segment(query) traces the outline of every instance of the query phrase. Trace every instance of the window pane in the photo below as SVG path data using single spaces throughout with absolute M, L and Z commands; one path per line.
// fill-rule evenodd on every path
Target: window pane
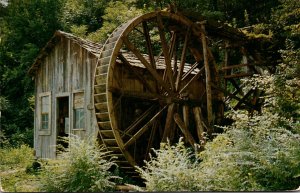
M 42 114 L 42 118 L 41 116 L 42 120 L 41 129 L 48 129 L 49 121 L 49 115 L 47 114 Z
M 41 98 L 42 104 L 42 113 L 47 112 L 49 112 L 49 96 L 45 96 Z
M 84 128 L 84 109 L 82 108 L 77 108 L 79 109 L 74 109 L 74 127 L 75 129 Z
M 85 120 L 83 108 L 82 110 L 81 108 L 79 121 L 80 123 L 80 128 L 84 128 L 84 120 Z

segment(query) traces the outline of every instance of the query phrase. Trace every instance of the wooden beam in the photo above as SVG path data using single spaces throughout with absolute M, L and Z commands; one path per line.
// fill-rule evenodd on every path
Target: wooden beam
M 243 85 L 245 84 L 240 85 L 237 83 L 236 82 L 234 79 L 230 79 L 228 80 L 237 90 L 241 90 L 242 86 Z M 240 93 L 243 94 L 243 92 Z
M 229 70 L 235 68 L 243 67 L 248 66 L 253 66 L 250 64 L 240 64 L 236 65 L 228 65 L 221 68 L 221 70 Z
M 189 106 L 185 105 L 183 105 L 183 119 L 186 127 L 189 128 Z
M 133 91 L 129 90 L 125 90 L 121 88 L 117 88 L 112 86 L 109 86 L 108 89 L 108 91 L 121 96 L 124 97 L 136 98 L 140 99 L 149 100 L 166 100 L 160 95 L 155 93 L 143 92 Z
M 229 79 L 229 80 L 233 85 L 236 89 L 236 90 L 231 94 L 236 96 L 239 92 L 241 95 L 244 95 L 243 91 L 242 90 L 242 89 L 244 85 L 244 82 L 243 84 L 239 86 L 234 80 L 235 79 Z M 229 96 L 227 96 L 225 100 L 226 103 L 231 97 Z
M 148 90 L 153 93 L 154 93 L 154 91 L 151 86 L 145 79 L 138 70 L 136 70 L 124 56 L 123 56 L 120 52 L 118 56 L 119 58 L 127 68 L 131 70 L 133 73 L 138 79 L 146 88 Z
M 174 32 L 173 31 L 170 43 L 169 55 L 171 59 L 172 57 L 173 56 L 176 45 L 175 46 L 177 38 L 177 34 Z
M 143 56 L 137 49 L 128 39 L 127 37 L 124 37 L 123 40 L 128 49 L 132 51 L 142 63 L 152 75 L 158 83 L 159 84 L 165 89 L 165 91 L 169 93 L 169 94 L 174 93 L 170 90 L 172 89 L 165 83 L 161 77 L 157 72 L 156 69 L 153 68 L 151 64 L 148 63 L 148 62 Z
M 189 27 L 186 33 L 184 43 L 182 52 L 181 56 L 180 67 L 179 65 L 179 70 L 176 81 L 175 86 L 175 90 L 178 91 L 180 85 L 183 72 L 184 67 L 185 65 L 186 59 L 186 55 L 188 43 L 189 38 L 190 34 L 190 27 Z
M 255 91 L 252 89 L 250 89 L 247 94 L 243 96 L 239 102 L 237 103 L 233 109 L 236 110 L 240 107 L 240 105 L 246 101 L 246 99 Z
M 164 28 L 161 16 L 160 14 L 157 14 L 157 18 L 158 28 L 159 33 L 162 47 L 162 49 L 164 56 L 166 67 L 166 73 L 170 83 L 172 89 L 174 92 L 175 87 L 173 78 L 172 74 L 171 61 L 169 53 L 169 48 L 166 39 L 165 35 Z
M 153 122 L 163 111 L 167 106 L 165 106 L 150 119 L 149 122 L 148 122 L 133 136 L 124 144 L 124 149 L 126 149 L 131 145 L 143 134 L 149 129 L 149 127 Z
M 239 101 L 242 99 L 230 93 L 224 89 L 221 88 L 213 84 L 211 84 L 211 86 L 218 90 L 222 92 L 226 95 L 228 95 L 232 98 L 233 98 L 238 101 Z M 249 103 L 245 101 L 243 101 L 244 104 L 250 108 L 253 109 L 257 110 L 257 107 L 256 107 Z
M 149 156 L 150 150 L 152 146 L 154 139 L 154 137 L 156 133 L 156 131 L 158 127 L 158 121 L 155 121 L 153 124 L 151 132 L 148 141 L 149 139 L 145 155 L 145 158 L 143 159 L 147 160 Z
M 204 63 L 205 69 L 206 81 L 206 85 L 207 103 L 207 114 L 208 122 L 209 126 L 211 126 L 213 117 L 212 108 L 212 99 L 211 82 L 211 74 L 209 64 L 208 54 L 207 49 L 207 45 L 205 33 L 205 28 L 204 24 L 201 24 L 201 28 L 203 32 L 202 34 L 201 32 L 201 36 L 203 51 Z
M 193 72 L 192 71 L 196 68 L 198 68 L 196 67 L 200 64 L 197 62 L 192 65 L 194 66 L 190 66 L 192 67 L 185 73 L 183 75 L 181 80 L 183 80 L 187 77 L 188 77 L 189 74 Z
M 194 81 L 198 79 L 204 70 L 204 65 L 197 73 L 197 74 L 193 76 L 185 86 L 183 86 L 183 87 L 179 92 L 180 94 L 184 92 L 189 85 Z
M 241 73 L 239 74 L 233 74 L 224 76 L 225 79 L 236 78 L 244 77 L 251 76 L 254 74 L 252 73 Z
M 224 66 L 222 67 L 226 68 L 228 66 L 229 60 L 229 48 L 228 50 L 229 43 L 227 39 L 225 42 L 225 47 L 224 62 Z M 226 79 L 222 79 L 224 80 L 225 89 L 227 90 L 227 81 Z M 225 71 L 225 76 L 228 75 L 228 70 Z
M 172 54 L 174 55 L 173 66 L 173 78 L 175 79 L 177 77 L 178 71 L 177 59 L 178 57 L 176 53 L 177 49 L 178 49 L 178 45 L 176 43 L 176 41 L 174 46 L 175 52 Z
M 167 138 L 171 135 L 170 134 L 172 127 L 173 120 L 173 116 L 175 109 L 175 104 L 173 103 L 169 105 L 167 113 L 166 121 L 164 129 L 163 137 L 162 138 L 162 142 L 167 142 Z
M 176 123 L 184 135 L 185 137 L 193 148 L 195 148 L 196 141 L 194 139 L 192 135 L 189 131 L 187 127 L 186 127 L 184 123 L 180 117 L 178 113 L 175 113 L 174 115 L 174 119 Z
M 144 20 L 142 24 L 143 25 L 143 29 L 144 33 L 143 33 L 145 37 L 147 45 L 148 55 L 149 53 L 150 64 L 151 64 L 153 68 L 157 68 L 156 67 L 153 51 L 152 47 L 151 40 L 149 33 L 149 30 L 146 22 Z
M 203 122 L 202 118 L 203 120 L 203 118 L 202 114 L 201 109 L 200 107 L 194 107 L 193 110 L 195 120 L 196 124 L 198 138 L 200 141 L 204 141 L 203 134 L 205 131 L 202 121 Z
M 182 115 L 183 113 L 183 120 L 186 127 L 187 128 L 189 128 L 189 106 L 187 105 L 183 105 L 182 110 L 183 110 Z M 186 140 L 185 138 L 185 142 L 188 142 L 187 138 Z
M 152 111 L 156 108 L 157 108 L 157 105 L 154 105 L 152 106 L 146 110 L 143 114 L 128 127 L 124 130 L 123 135 L 122 137 L 129 134 L 131 132 L 135 129 L 138 125 L 139 124 L 148 116 L 149 116 Z

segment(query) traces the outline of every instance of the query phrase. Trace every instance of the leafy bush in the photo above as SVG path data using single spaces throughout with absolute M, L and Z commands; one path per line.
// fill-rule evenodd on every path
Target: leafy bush
M 41 181 L 42 185 L 42 190 L 51 192 L 55 191 L 60 192 L 87 192 L 104 191 L 113 190 L 115 185 L 113 179 L 117 178 L 110 173 L 109 170 L 114 164 L 111 159 L 107 160 L 108 153 L 102 148 L 98 146 L 95 140 L 89 140 L 85 141 L 76 136 L 72 136 L 69 141 L 69 148 L 61 148 L 63 149 L 60 153 L 57 160 L 50 160 L 43 170 L 42 175 Z M 67 137 L 63 139 L 67 142 Z M 93 141 L 93 144 L 89 143 L 89 141 Z
M 145 161 L 145 168 L 137 167 L 137 170 L 145 181 L 147 191 L 193 191 L 197 190 L 197 174 L 198 176 L 197 162 L 191 161 L 193 155 L 191 151 L 185 147 L 183 141 L 180 139 L 176 145 L 170 145 L 170 143 L 162 143 L 160 150 L 154 150 L 155 157 L 150 156 L 150 161 Z
M 236 123 L 231 128 L 227 128 L 226 132 L 218 136 L 211 142 L 206 145 L 206 150 L 199 155 L 203 161 L 200 165 L 202 172 L 212 189 L 208 190 L 227 191 L 260 191 L 288 190 L 299 186 L 299 182 L 300 166 L 300 138 L 299 134 L 294 134 L 283 126 L 291 126 L 290 121 L 280 117 L 276 114 L 268 113 L 250 118 L 244 112 L 239 112 L 235 115 Z
M 244 191 L 263 191 L 290 190 L 299 186 L 300 166 L 300 135 L 292 132 L 286 128 L 296 127 L 293 122 L 266 111 L 263 115 L 257 115 L 249 118 L 246 112 L 239 111 L 233 114 L 236 121 L 234 125 L 225 129 L 224 133 L 219 135 L 212 141 L 207 143 L 204 151 L 198 154 L 199 162 L 196 160 L 192 161 L 192 153 L 186 149 L 181 141 L 175 146 L 167 144 L 163 144 L 159 150 L 154 150 L 156 157 L 151 157 L 151 160 L 146 162 L 145 168 L 138 168 L 137 170 L 145 181 L 147 191 Z
M 20 147 L 16 148 L 6 148 L 0 149 L 0 168 L 4 167 L 7 165 L 20 165 L 20 164 L 24 167 L 31 163 L 34 158 L 33 153 L 33 149 L 31 148 L 27 145 L 21 145 Z

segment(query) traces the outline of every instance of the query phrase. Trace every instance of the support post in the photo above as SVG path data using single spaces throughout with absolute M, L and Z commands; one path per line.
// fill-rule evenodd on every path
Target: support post
M 204 24 L 201 24 L 202 33 L 201 35 L 203 51 L 204 62 L 206 79 L 206 84 L 207 102 L 207 116 L 209 127 L 210 129 L 212 125 L 212 119 L 213 115 L 212 110 L 212 99 L 211 82 L 211 76 L 209 64 L 207 48 L 207 45 L 205 33 L 205 28 Z M 209 131 L 207 132 L 211 134 L 211 131 Z

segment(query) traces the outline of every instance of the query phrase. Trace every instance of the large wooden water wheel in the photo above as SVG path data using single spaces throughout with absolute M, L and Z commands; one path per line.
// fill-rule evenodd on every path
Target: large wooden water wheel
M 194 147 L 195 143 L 199 144 L 205 141 L 205 137 L 213 134 L 213 124 L 221 124 L 224 114 L 225 96 L 238 100 L 236 106 L 247 105 L 254 108 L 256 104 L 248 104 L 246 98 L 251 95 L 242 92 L 235 79 L 250 74 L 242 73 L 235 75 L 230 70 L 239 67 L 249 67 L 248 63 L 229 65 L 229 59 L 230 55 L 229 46 L 223 46 L 223 72 L 219 76 L 220 69 L 218 69 L 212 48 L 219 40 L 226 39 L 226 41 L 221 41 L 223 45 L 229 45 L 231 34 L 227 34 L 227 38 L 222 37 L 219 32 L 204 22 L 195 23 L 183 16 L 173 13 L 161 11 L 157 11 L 140 16 L 118 27 L 109 37 L 103 46 L 96 69 L 94 85 L 94 97 L 95 111 L 99 128 L 99 137 L 101 141 L 113 155 L 117 157 L 117 163 L 127 174 L 134 173 L 134 165 L 143 165 L 143 160 L 147 159 L 151 148 L 159 148 L 160 143 L 168 141 L 177 142 L 179 137 L 184 137 L 186 143 Z M 229 82 L 233 83 L 236 90 L 229 91 L 225 85 Z M 216 37 L 215 41 L 209 37 L 209 31 Z M 238 52 L 242 50 L 238 45 Z

